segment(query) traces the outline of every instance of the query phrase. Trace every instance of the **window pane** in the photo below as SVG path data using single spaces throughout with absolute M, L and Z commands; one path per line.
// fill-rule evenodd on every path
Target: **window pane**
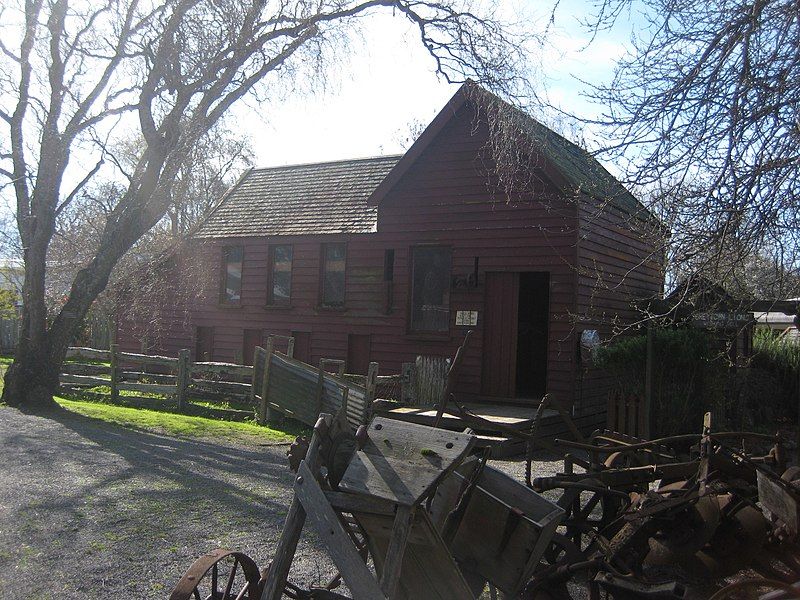
M 345 244 L 326 244 L 324 247 L 324 257 L 322 289 L 322 303 L 329 306 L 340 306 L 344 304 L 345 295 L 346 249 Z
M 418 247 L 413 249 L 412 284 L 412 300 L 411 329 L 415 331 L 422 331 L 441 332 L 449 330 L 449 301 L 451 258 L 451 249 L 439 247 Z
M 292 255 L 292 245 L 282 245 L 272 247 L 272 292 L 271 301 L 275 304 L 289 304 L 291 296 L 291 277 Z
M 243 251 L 242 247 L 225 248 L 225 271 L 224 302 L 239 302 L 241 298 L 242 268 L 242 261 Z

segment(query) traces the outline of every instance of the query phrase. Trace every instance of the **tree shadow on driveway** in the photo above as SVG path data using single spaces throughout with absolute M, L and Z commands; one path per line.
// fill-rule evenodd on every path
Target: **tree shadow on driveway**
M 164 596 L 194 558 L 216 546 L 226 546 L 244 550 L 264 565 L 281 530 L 291 497 L 292 475 L 284 458 L 285 447 L 254 447 L 222 442 L 188 439 L 125 428 L 65 411 L 56 411 L 45 418 L 0 408 L 0 440 L 5 466 L 0 472 L 0 547 L 10 549 L 0 555 L 0 598 L 24 598 L 58 589 L 58 598 L 137 597 Z M 324 570 L 312 556 L 304 574 L 316 578 L 315 569 Z M 303 543 L 314 556 L 313 544 Z

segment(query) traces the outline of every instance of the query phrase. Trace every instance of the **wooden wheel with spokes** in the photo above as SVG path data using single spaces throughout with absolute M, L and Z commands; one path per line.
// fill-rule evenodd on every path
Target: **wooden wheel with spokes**
M 259 600 L 261 592 L 261 577 L 256 563 L 245 554 L 224 549 L 217 549 L 197 559 L 185 573 L 172 592 L 169 600 Z

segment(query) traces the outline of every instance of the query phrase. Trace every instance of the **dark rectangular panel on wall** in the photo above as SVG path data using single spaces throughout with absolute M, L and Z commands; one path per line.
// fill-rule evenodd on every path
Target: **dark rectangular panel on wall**
M 196 326 L 195 343 L 195 360 L 199 362 L 213 360 L 213 352 L 214 328 L 206 326 Z
M 484 395 L 495 397 L 509 398 L 515 395 L 517 324 L 519 289 L 519 274 L 512 272 L 486 272 L 484 336 L 482 382 L 481 390 Z
M 242 350 L 243 364 L 252 365 L 254 357 L 254 351 L 256 346 L 263 346 L 263 339 L 264 333 L 262 329 L 244 329 L 243 344 Z
M 364 335 L 348 334 L 348 340 L 347 359 L 346 368 L 349 373 L 353 373 L 366 375 L 369 366 L 371 350 L 371 335 Z
M 298 360 L 307 364 L 311 364 L 311 332 L 305 331 L 292 331 L 291 335 L 295 340 L 294 344 L 293 357 Z

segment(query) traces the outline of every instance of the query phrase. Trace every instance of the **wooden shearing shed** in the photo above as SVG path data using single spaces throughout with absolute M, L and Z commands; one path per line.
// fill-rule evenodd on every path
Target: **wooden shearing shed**
M 381 374 L 396 373 L 417 355 L 452 356 L 468 330 L 474 330 L 455 391 L 460 399 L 535 409 L 544 393 L 571 410 L 578 425 L 588 428 L 604 421 L 607 389 L 603 375 L 594 369 L 579 345 L 583 331 L 596 330 L 606 340 L 614 329 L 636 320 L 632 301 L 661 294 L 663 278 L 659 256 L 646 236 L 653 220 L 639 202 L 587 152 L 472 83 L 461 87 L 405 154 L 249 170 L 191 236 L 181 253 L 193 257 L 194 273 L 182 271 L 183 257 L 174 258 L 173 286 L 198 278 L 196 264 L 202 265 L 203 289 L 188 299 L 155 300 L 147 319 L 120 316 L 117 340 L 121 348 L 140 351 L 145 338 L 149 349 L 172 354 L 189 347 L 194 356 L 221 361 L 248 360 L 269 333 L 295 337 L 295 357 L 315 365 L 322 358 L 345 359 L 348 372 L 364 373 L 370 360 L 379 362 Z M 498 141 L 510 122 L 516 134 Z M 517 144 L 513 153 L 502 153 L 501 143 Z M 516 164 L 503 163 L 505 154 L 514 154 Z

